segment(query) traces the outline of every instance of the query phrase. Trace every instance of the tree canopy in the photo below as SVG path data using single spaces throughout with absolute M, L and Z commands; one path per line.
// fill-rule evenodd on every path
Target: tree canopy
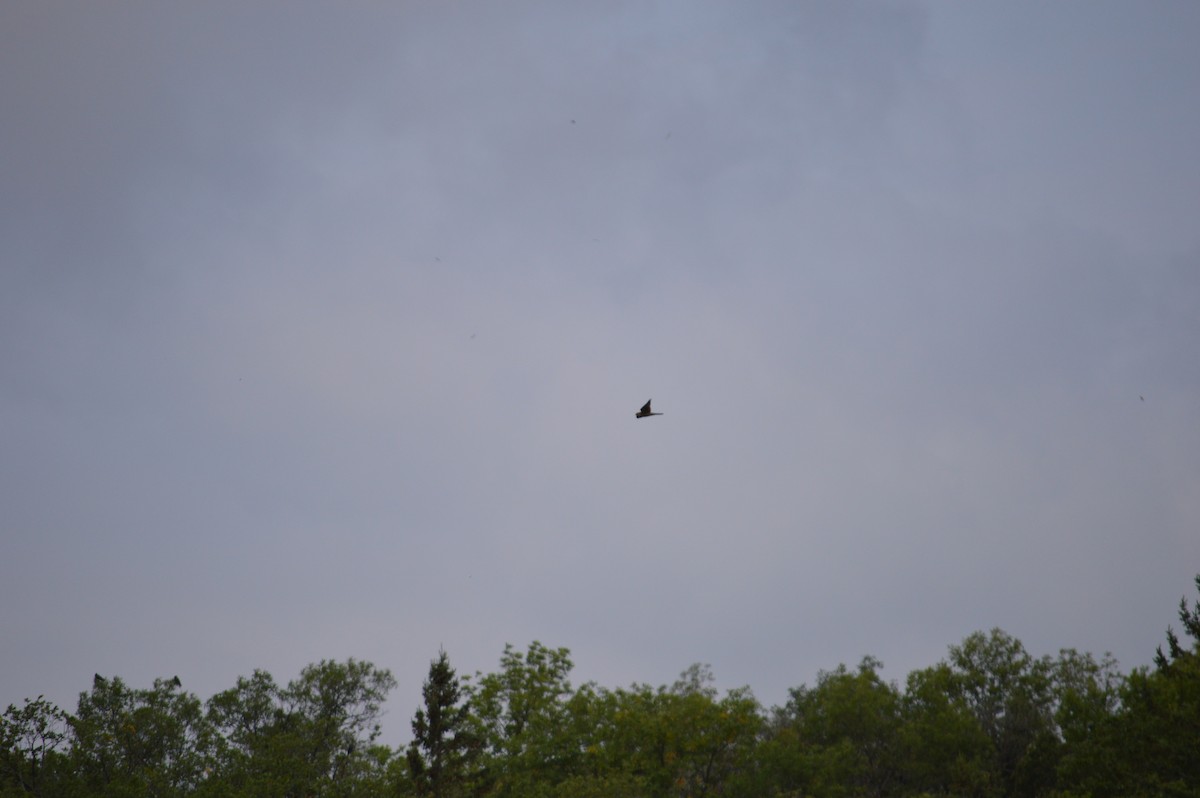
M 525 650 L 506 645 L 496 671 L 459 678 L 444 650 L 431 663 L 408 745 L 393 749 L 378 742 L 380 709 L 397 683 L 389 671 L 355 659 L 309 664 L 286 686 L 259 670 L 203 702 L 172 676 L 140 689 L 98 673 L 70 713 L 37 696 L 0 714 L 0 796 L 175 796 L 494 798 L 813 798 L 965 796 L 980 798 L 1101 798 L 1123 796 L 1200 796 L 1200 600 L 1179 606 L 1180 633 L 1170 626 L 1152 664 L 1123 674 L 1112 659 L 1064 648 L 1055 656 L 1033 657 L 1016 638 L 999 629 L 977 632 L 950 646 L 943 661 L 909 673 L 903 684 L 883 680 L 875 657 L 819 673 L 814 684 L 793 687 L 784 706 L 762 707 L 747 686 L 720 693 L 708 665 L 691 664 L 671 686 L 571 684 L 571 652 L 534 641 Z

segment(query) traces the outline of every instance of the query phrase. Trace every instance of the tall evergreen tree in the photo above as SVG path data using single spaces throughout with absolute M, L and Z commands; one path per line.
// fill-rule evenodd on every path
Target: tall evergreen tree
M 1157 650 L 1154 669 L 1135 669 L 1125 684 L 1121 697 L 1121 712 L 1117 719 L 1115 739 L 1123 761 L 1120 774 L 1128 777 L 1124 794 L 1158 795 L 1200 798 L 1200 599 L 1190 608 L 1186 598 L 1180 598 L 1179 619 L 1192 644 L 1182 643 L 1172 629 L 1167 630 L 1167 651 Z M 1200 593 L 1200 574 L 1194 580 Z
M 466 722 L 470 705 L 462 701 L 463 691 L 446 653 L 443 649 L 432 663 L 423 688 L 424 707 L 415 713 L 412 724 L 414 738 L 407 751 L 407 758 L 414 787 L 418 795 L 434 798 L 450 798 L 464 794 L 471 761 L 478 748 Z

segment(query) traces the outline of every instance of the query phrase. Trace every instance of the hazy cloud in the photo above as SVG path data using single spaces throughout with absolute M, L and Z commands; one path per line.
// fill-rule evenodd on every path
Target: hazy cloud
M 1125 668 L 1148 661 L 1200 561 L 1200 247 L 1192 217 L 1200 205 L 1197 14 L 1191 3 L 750 3 L 510 4 L 95 6 L 15 2 L 0 10 L 0 171 L 0 562 L 0 621 L 5 631 L 0 704 L 43 693 L 69 708 L 94 671 L 140 683 L 174 672 L 204 698 L 259 666 L 285 680 L 321 657 L 370 659 L 399 677 L 387 733 L 401 740 L 429 661 L 443 645 L 460 671 L 493 668 L 506 641 L 571 647 L 582 679 L 668 683 L 692 661 L 711 662 L 723 687 L 749 683 L 768 704 L 825 668 L 876 654 L 890 679 L 933 662 L 969 632 L 1000 625 L 1040 654 L 1065 646 L 1116 654 Z M 650 396 L 663 418 L 633 419 Z

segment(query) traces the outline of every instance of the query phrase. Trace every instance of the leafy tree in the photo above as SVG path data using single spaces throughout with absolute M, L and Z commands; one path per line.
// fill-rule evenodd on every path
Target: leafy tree
M 797 798 L 814 794 L 809 790 L 816 781 L 814 771 L 815 764 L 791 719 L 782 707 L 774 707 L 761 732 L 761 738 L 756 742 L 753 753 L 742 770 L 733 778 L 729 794 L 738 798 L 759 798 L 766 795 L 775 798 Z
M 1034 660 L 1019 641 L 997 628 L 988 634 L 977 632 L 969 636 L 959 645 L 950 647 L 949 663 L 959 693 L 993 744 L 996 784 L 1002 796 L 1036 796 L 1053 787 L 1058 753 L 1058 740 L 1053 722 L 1052 664 L 1048 659 Z
M 63 782 L 69 774 L 65 764 L 66 755 L 61 751 L 68 738 L 68 720 L 65 713 L 42 696 L 32 700 L 26 699 L 21 709 L 10 704 L 0 719 L 0 795 L 30 794 L 36 796 L 61 795 Z
M 1069 787 L 1087 778 L 1092 767 L 1089 761 L 1091 751 L 1118 709 L 1119 692 L 1123 679 L 1111 654 L 1099 660 L 1087 653 L 1082 654 L 1072 649 L 1063 649 L 1053 667 L 1052 679 L 1054 686 L 1054 718 L 1062 744 L 1057 770 L 1057 782 L 1064 787 Z
M 151 690 L 133 690 L 117 677 L 107 679 L 96 674 L 91 692 L 81 694 L 76 715 L 69 720 L 73 732 L 72 761 L 76 772 L 92 794 L 154 796 L 186 795 L 197 788 L 203 780 L 210 761 L 208 752 L 211 741 L 211 729 L 203 716 L 201 703 L 194 695 L 182 691 L 178 677 L 168 680 L 158 679 Z
M 921 794 L 983 797 L 992 793 L 992 743 L 959 690 L 953 673 L 948 665 L 942 664 L 909 673 L 901 705 L 900 749 L 902 753 L 903 780 L 908 790 Z
M 258 796 L 352 796 L 363 789 L 364 773 L 379 781 L 387 770 L 386 758 L 374 743 L 379 733 L 378 719 L 382 703 L 396 683 L 390 672 L 350 658 L 346 663 L 327 661 L 305 667 L 299 677 L 281 689 L 266 672 L 256 671 L 250 679 L 240 678 L 236 687 L 215 696 L 208 703 L 208 718 L 224 733 L 219 783 L 237 793 Z
M 557 798 L 644 798 L 647 794 L 644 781 L 635 775 L 622 772 L 614 772 L 605 775 L 587 774 L 568 777 L 554 787 L 553 795 Z
M 71 719 L 73 735 L 72 758 L 73 767 L 91 792 L 120 794 L 121 790 L 112 789 L 127 781 L 132 781 L 142 766 L 134 757 L 133 744 L 136 728 L 131 719 L 136 703 L 135 695 L 118 676 L 108 680 L 96 673 L 91 693 L 80 693 L 76 717 Z M 139 791 L 140 783 L 128 785 L 127 792 L 132 795 Z
M 523 655 L 508 643 L 501 658 L 501 671 L 479 676 L 469 691 L 471 732 L 482 744 L 485 755 L 483 769 L 478 775 L 482 787 L 489 787 L 498 795 L 536 796 L 550 794 L 553 785 L 571 775 L 582 754 L 574 742 L 561 736 L 560 731 L 567 716 L 566 700 L 572 694 L 568 676 L 573 666 L 568 649 L 550 649 L 535 640 Z
M 669 687 L 638 685 L 612 690 L 589 683 L 572 690 L 570 652 L 533 642 L 524 653 L 506 645 L 498 672 L 460 680 L 441 651 L 423 686 L 423 705 L 413 718 L 413 743 L 398 752 L 378 743 L 380 708 L 395 682 L 389 672 L 356 660 L 312 664 L 284 687 L 262 670 L 202 704 L 175 680 L 156 680 L 151 689 L 132 689 L 120 679 L 97 676 L 70 716 L 40 697 L 0 714 L 0 798 L 28 795 L 175 798 L 354 798 L 383 795 L 459 798 L 801 798 L 962 796 L 972 798 L 1165 796 L 1200 798 L 1200 602 L 1180 601 L 1181 634 L 1170 627 L 1152 665 L 1122 676 L 1113 660 L 1064 648 L 1056 657 L 1031 658 L 1020 642 L 1000 630 L 970 635 L 936 666 L 909 673 L 904 691 L 879 677 L 880 663 L 868 656 L 855 668 L 820 672 L 815 686 L 792 689 L 787 703 L 765 715 L 747 687 L 719 696 L 709 666 L 693 664 Z
M 463 701 L 463 691 L 445 651 L 441 651 L 438 659 L 432 662 L 423 689 L 424 709 L 418 709 L 412 722 L 413 740 L 407 750 L 407 760 L 416 795 L 448 798 L 464 794 L 471 762 L 478 748 L 475 738 L 467 727 L 469 704 Z
M 809 780 L 806 786 L 818 794 L 879 796 L 889 794 L 897 783 L 899 775 L 899 695 L 896 687 L 883 681 L 878 674 L 881 662 L 866 656 L 854 673 L 841 664 L 836 670 L 820 672 L 815 688 L 793 688 L 780 720 L 795 733 L 792 738 L 797 746 L 796 755 L 807 762 L 794 770 L 805 774 Z
M 614 796 L 698 796 L 725 793 L 748 763 L 762 721 L 759 706 L 746 687 L 719 698 L 708 665 L 692 665 L 671 688 L 634 685 L 627 689 L 608 690 L 589 684 L 581 686 L 566 702 L 566 713 L 560 726 L 561 750 L 580 751 L 569 774 L 555 787 L 557 796 L 609 795 Z
M 566 775 L 554 788 L 555 798 L 643 798 L 648 792 L 644 771 L 639 770 L 634 750 L 627 742 L 628 727 L 636 722 L 621 703 L 622 691 L 611 691 L 589 683 L 581 686 L 566 700 L 566 713 L 560 731 L 565 737 L 562 747 L 580 750 L 571 774 Z
M 576 724 L 590 730 L 590 736 L 584 746 L 584 768 L 592 785 L 610 785 L 614 794 L 665 795 L 673 783 L 673 759 L 676 755 L 669 751 L 671 732 L 666 706 L 668 700 L 666 689 L 634 684 L 630 687 L 611 690 L 585 685 L 572 698 L 571 705 Z
M 306 762 L 314 766 L 321 779 L 335 785 L 346 780 L 356 761 L 380 735 L 379 720 L 381 705 L 395 685 L 395 679 L 387 669 L 379 669 L 368 663 L 349 659 L 345 664 L 327 660 L 304 668 L 298 679 L 292 681 L 282 693 L 282 702 L 292 726 L 303 738 L 302 749 Z
M 236 686 L 211 697 L 207 703 L 207 718 L 222 733 L 217 748 L 217 781 L 224 788 L 239 793 L 265 795 L 283 795 L 284 789 L 273 784 L 272 772 L 286 769 L 286 763 L 272 765 L 278 745 L 274 744 L 287 725 L 280 702 L 280 689 L 271 674 L 256 669 L 250 678 L 238 677 Z
M 748 687 L 729 691 L 724 699 L 718 699 L 711 670 L 705 665 L 693 665 L 682 674 L 663 701 L 667 754 L 673 766 L 672 793 L 679 796 L 695 797 L 720 794 L 743 769 L 756 741 L 762 722 L 759 705 Z

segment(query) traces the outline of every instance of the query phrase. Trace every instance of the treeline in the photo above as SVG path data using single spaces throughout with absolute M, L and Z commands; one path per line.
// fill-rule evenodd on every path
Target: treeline
M 764 709 L 746 687 L 719 694 L 707 666 L 693 665 L 672 686 L 572 687 L 570 653 L 534 642 L 523 651 L 507 646 L 496 672 L 459 677 L 444 651 L 431 664 L 409 746 L 397 750 L 378 743 L 380 707 L 396 682 L 388 671 L 356 660 L 312 664 L 285 686 L 261 670 L 203 702 L 173 678 L 140 690 L 98 674 L 72 715 L 40 698 L 9 707 L 0 720 L 0 796 L 252 796 L 259 798 L 318 796 L 436 796 L 440 798 L 632 798 L 703 796 L 774 798 L 874 796 L 1095 796 L 1200 796 L 1200 600 L 1190 607 L 1185 598 L 1178 613 L 1189 644 L 1169 628 L 1152 666 L 1121 674 L 1112 659 L 1065 649 L 1055 657 L 1032 658 L 1018 640 L 1000 630 L 969 635 L 934 666 L 910 673 L 903 685 L 883 681 L 875 658 L 820 673 L 815 684 L 793 688 L 785 705 Z

